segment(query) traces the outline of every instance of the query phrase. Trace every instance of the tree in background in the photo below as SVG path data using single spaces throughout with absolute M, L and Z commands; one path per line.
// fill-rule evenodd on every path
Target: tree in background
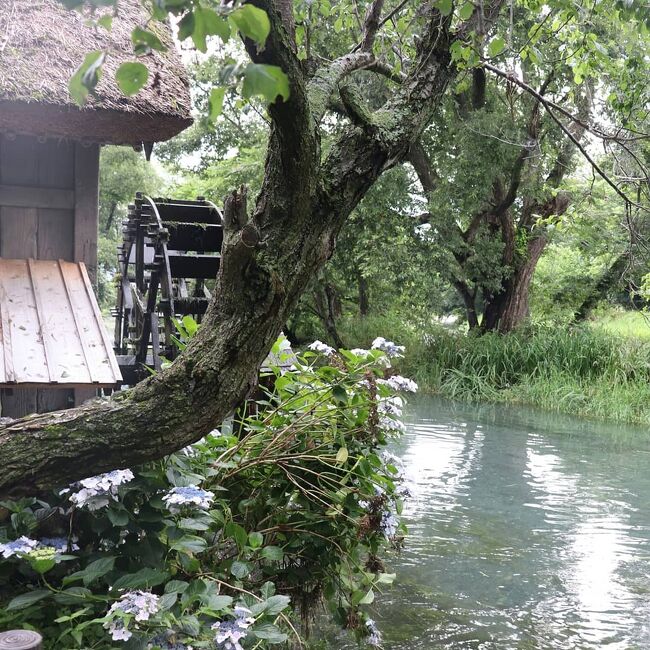
M 197 336 L 169 368 L 117 397 L 55 414 L 39 415 L 0 427 L 0 493 L 35 491 L 107 470 L 160 458 L 201 438 L 240 403 L 255 384 L 258 369 L 304 291 L 332 255 L 340 228 L 383 173 L 405 161 L 435 117 L 462 68 L 481 66 L 500 76 L 508 73 L 478 57 L 486 45 L 493 58 L 502 54 L 509 21 L 498 21 L 505 3 L 495 0 L 475 5 L 471 2 L 383 2 L 295 3 L 284 0 L 257 0 L 236 4 L 203 6 L 189 0 L 151 4 L 156 19 L 167 17 L 167 8 L 180 18 L 180 37 L 192 37 L 198 49 L 206 49 L 205 35 L 216 34 L 228 39 L 231 28 L 242 33 L 250 63 L 229 69 L 226 81 L 240 87 L 244 99 L 262 95 L 268 100 L 269 138 L 261 190 L 249 212 L 246 192 L 234 192 L 226 202 L 224 247 L 213 299 Z M 584 8 L 566 0 L 554 0 L 550 9 L 561 9 L 578 27 L 602 11 L 610 21 L 633 20 L 643 6 L 602 3 Z M 227 90 L 222 77 L 210 93 L 210 112 L 217 115 Z M 130 75 L 123 89 L 135 93 L 147 80 L 147 74 Z M 529 20 L 543 20 L 542 4 L 524 4 Z M 324 137 L 340 118 L 338 134 L 324 147 Z M 82 69 L 77 78 L 93 81 L 96 67 Z M 589 62 L 596 56 L 590 51 L 580 56 Z M 374 91 L 377 83 L 386 86 L 383 93 Z M 517 61 L 520 54 L 513 49 L 508 55 Z

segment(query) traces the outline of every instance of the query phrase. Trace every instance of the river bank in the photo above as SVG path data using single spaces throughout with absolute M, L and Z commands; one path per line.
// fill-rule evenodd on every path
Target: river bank
M 485 402 L 533 405 L 547 410 L 625 423 L 650 424 L 650 341 L 616 335 L 602 328 L 585 325 L 571 327 L 546 325 L 529 326 L 507 335 L 490 334 L 475 336 L 456 330 L 436 325 L 416 328 L 391 317 L 367 317 L 344 322 L 341 328 L 345 342 L 350 347 L 363 347 L 376 336 L 384 336 L 406 346 L 406 354 L 401 363 L 400 372 L 417 380 L 422 391 L 466 402 Z

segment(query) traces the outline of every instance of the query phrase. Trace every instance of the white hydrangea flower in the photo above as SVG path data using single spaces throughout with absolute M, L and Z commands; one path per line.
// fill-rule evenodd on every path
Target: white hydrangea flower
M 384 337 L 377 337 L 372 343 L 371 348 L 380 350 L 384 352 L 388 357 L 393 358 L 402 357 L 406 347 L 398 345 L 391 341 L 387 341 Z
M 378 383 L 389 386 L 393 391 L 402 391 L 415 393 L 418 389 L 417 383 L 410 379 L 399 375 L 394 375 L 386 379 L 379 379 Z
M 370 351 L 366 349 L 356 348 L 350 350 L 350 352 L 356 356 L 363 358 L 366 358 L 370 353 Z
M 107 506 L 112 501 L 117 501 L 118 487 L 134 479 L 133 471 L 128 470 L 116 470 L 79 481 L 71 486 L 72 489 L 80 488 L 78 491 L 70 494 L 69 500 L 78 507 L 85 507 L 92 511 L 100 509 Z M 70 488 L 61 491 L 62 494 L 70 491 Z
M 175 514 L 181 511 L 186 506 L 194 506 L 203 510 L 208 510 L 214 498 L 214 493 L 210 491 L 204 490 L 194 485 L 184 487 L 174 487 L 162 498 L 170 512 Z
M 308 346 L 309 350 L 320 353 L 326 356 L 330 356 L 335 353 L 335 349 L 320 341 L 316 340 Z

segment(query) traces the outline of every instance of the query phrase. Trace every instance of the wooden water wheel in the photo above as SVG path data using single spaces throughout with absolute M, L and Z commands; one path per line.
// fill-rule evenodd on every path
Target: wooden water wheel
M 115 350 L 126 384 L 132 384 L 148 374 L 147 367 L 159 370 L 163 358 L 172 359 L 179 353 L 172 337 L 176 335 L 175 320 L 188 315 L 200 322 L 207 308 L 211 295 L 207 284 L 216 277 L 220 263 L 220 254 L 223 238 L 222 213 L 214 204 L 199 197 L 196 201 L 153 199 L 138 193 L 123 225 L 123 244 L 118 248 L 119 280 L 115 311 Z

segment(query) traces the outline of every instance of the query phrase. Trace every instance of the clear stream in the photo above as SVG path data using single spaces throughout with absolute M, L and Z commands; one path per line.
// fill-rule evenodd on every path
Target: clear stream
M 523 408 L 458 404 L 429 397 L 410 400 L 406 433 L 394 450 L 404 460 L 409 486 L 413 494 L 404 511 L 410 534 L 403 552 L 391 561 L 390 570 L 397 572 L 397 582 L 375 601 L 373 615 L 383 634 L 385 649 L 531 649 L 650 648 L 650 430 L 595 422 Z M 339 638 L 327 647 L 350 648 L 355 646 Z

